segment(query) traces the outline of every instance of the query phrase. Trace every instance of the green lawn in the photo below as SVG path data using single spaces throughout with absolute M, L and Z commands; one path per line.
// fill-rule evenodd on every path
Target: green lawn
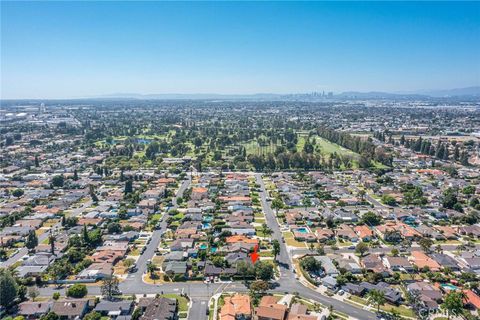
M 177 294 L 164 294 L 159 296 L 172 299 L 176 299 L 178 301 L 179 307 L 179 312 L 184 312 L 188 311 L 188 299 Z
M 392 305 L 387 303 L 382 306 L 380 306 L 380 309 L 386 312 L 390 312 L 393 310 L 397 311 L 401 316 L 412 318 L 416 318 L 414 312 L 410 309 L 402 305 L 398 306 Z M 363 305 L 369 305 L 368 301 L 366 299 L 353 295 L 351 295 L 348 299 L 352 301 Z
M 340 155 L 349 155 L 355 157 L 359 156 L 358 155 L 358 154 L 352 151 L 342 147 L 334 143 L 332 143 L 325 139 L 320 137 L 316 137 L 316 146 L 320 146 L 322 154 L 326 154 L 329 155 L 335 152 Z

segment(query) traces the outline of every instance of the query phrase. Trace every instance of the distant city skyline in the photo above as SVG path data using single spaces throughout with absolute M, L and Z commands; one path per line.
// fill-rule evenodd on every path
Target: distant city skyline
M 45 98 L 85 98 L 116 94 L 250 94 L 263 93 L 286 94 L 293 93 L 358 91 L 411 92 L 480 86 L 480 3 L 474 2 L 245 2 L 188 3 L 178 2 L 15 2 L 1 1 L 1 74 L 0 99 Z

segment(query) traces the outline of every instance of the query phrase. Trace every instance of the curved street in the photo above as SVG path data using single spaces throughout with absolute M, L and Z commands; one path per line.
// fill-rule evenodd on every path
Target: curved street
M 197 320 L 205 319 L 209 299 L 215 294 L 223 291 L 234 292 L 247 292 L 248 288 L 241 282 L 206 284 L 202 282 L 178 282 L 155 284 L 150 284 L 143 282 L 142 277 L 147 268 L 147 261 L 153 257 L 160 242 L 162 234 L 167 230 L 167 220 L 162 218 L 160 228 L 154 231 L 150 242 L 137 262 L 137 272 L 128 275 L 126 279 L 120 283 L 119 287 L 123 295 L 135 295 L 139 297 L 150 294 L 165 293 L 185 294 L 189 296 L 192 302 L 189 314 L 189 319 Z M 297 279 L 292 271 L 292 263 L 289 251 L 282 239 L 282 235 L 274 213 L 267 200 L 267 195 L 261 174 L 255 174 L 256 180 L 261 189 L 259 193 L 262 207 L 266 217 L 266 223 L 273 232 L 271 238 L 279 241 L 281 247 L 280 254 L 276 257 L 280 267 L 280 276 L 278 280 L 278 286 L 269 292 L 284 293 L 291 293 L 298 292 L 300 296 L 316 301 L 326 307 L 332 306 L 334 310 L 358 319 L 376 319 L 375 314 L 331 297 L 322 294 L 304 285 Z M 172 206 L 176 208 L 176 199 L 183 196 L 184 191 L 191 185 L 191 175 L 181 185 L 172 201 Z M 42 296 L 51 296 L 55 291 L 65 295 L 65 288 L 45 287 L 39 289 Z M 101 295 L 100 285 L 88 285 L 88 292 L 92 295 Z

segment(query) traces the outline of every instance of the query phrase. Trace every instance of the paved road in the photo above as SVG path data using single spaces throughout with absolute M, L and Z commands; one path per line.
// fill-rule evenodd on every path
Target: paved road
M 261 174 L 256 174 L 256 180 L 261 189 L 260 196 L 262 206 L 265 213 L 267 226 L 273 230 L 272 238 L 279 240 L 281 247 L 281 252 L 277 259 L 278 262 L 289 267 L 280 268 L 281 275 L 279 281 L 279 286 L 274 291 L 286 292 L 290 293 L 297 292 L 302 296 L 317 301 L 326 306 L 333 306 L 334 310 L 339 311 L 359 319 L 374 319 L 376 318 L 374 314 L 368 311 L 358 308 L 346 303 L 330 297 L 323 295 L 316 291 L 305 286 L 298 281 L 292 271 L 291 262 L 285 243 L 282 240 L 283 238 L 277 221 L 274 213 L 270 205 L 267 201 L 267 194 L 264 183 L 261 177 Z
M 193 320 L 201 320 L 208 319 L 208 317 L 206 313 L 208 307 L 208 303 L 209 299 L 208 298 L 204 299 L 199 298 L 196 298 L 192 299 L 192 304 L 189 313 L 188 319 Z
M 155 231 L 149 244 L 137 263 L 138 271 L 128 277 L 125 281 L 120 284 L 120 289 L 124 295 L 135 294 L 138 298 L 144 294 L 169 293 L 174 293 L 179 294 L 183 292 L 189 296 L 192 300 L 192 305 L 189 315 L 189 319 L 196 320 L 203 320 L 207 318 L 206 311 L 210 297 L 217 293 L 224 291 L 241 292 L 248 292 L 248 289 L 242 283 L 238 282 L 228 284 L 211 284 L 207 285 L 202 282 L 164 283 L 155 285 L 143 283 L 142 276 L 146 268 L 146 261 L 152 257 L 161 237 L 162 232 L 166 229 L 166 222 L 162 221 L 160 229 Z M 321 294 L 318 292 L 303 285 L 296 279 L 291 266 L 291 260 L 285 245 L 282 241 L 282 236 L 273 211 L 267 201 L 265 187 L 260 174 L 256 175 L 257 182 L 261 187 L 260 197 L 262 206 L 265 212 L 267 225 L 273 230 L 272 238 L 279 240 L 281 247 L 281 251 L 276 260 L 283 266 L 280 270 L 280 277 L 278 281 L 278 287 L 270 291 L 274 293 L 290 293 L 297 292 L 302 296 L 316 301 L 328 307 L 332 305 L 335 310 L 350 315 L 355 318 L 362 319 L 375 319 L 375 315 L 370 312 Z M 44 287 L 39 289 L 42 296 L 51 296 L 55 292 L 59 292 L 65 296 L 65 288 Z M 101 295 L 100 287 L 96 285 L 88 286 L 89 295 Z M 176 197 L 180 197 L 190 184 L 190 179 L 181 184 L 182 185 L 177 193 Z
M 162 216 L 159 229 L 153 231 L 150 241 L 147 245 L 145 250 L 141 256 L 138 259 L 136 263 L 137 267 L 137 271 L 134 273 L 128 275 L 126 280 L 122 284 L 121 288 L 122 292 L 134 292 L 143 286 L 142 275 L 146 272 L 147 268 L 147 264 L 148 260 L 153 258 L 155 251 L 158 247 L 161 241 L 162 235 L 167 229 L 167 218 L 164 216 Z M 177 209 L 177 199 L 183 196 L 184 191 L 190 186 L 191 181 L 191 177 L 189 175 L 187 179 L 188 180 L 184 180 L 178 190 L 175 196 L 172 200 L 172 207 Z
M 0 262 L 0 267 L 2 267 L 6 268 L 14 264 L 18 261 L 28 253 L 28 249 L 25 247 L 23 247 L 14 255 L 5 261 L 1 263 Z M 72 210 L 71 211 L 71 216 L 75 217 L 82 213 L 84 210 L 91 206 L 93 202 L 90 200 L 86 202 L 81 206 Z M 50 233 L 46 232 L 38 236 L 38 244 L 42 243 L 45 239 L 47 239 Z M 61 222 L 58 222 L 58 223 L 52 226 L 51 229 L 55 230 L 60 228 L 61 226 Z

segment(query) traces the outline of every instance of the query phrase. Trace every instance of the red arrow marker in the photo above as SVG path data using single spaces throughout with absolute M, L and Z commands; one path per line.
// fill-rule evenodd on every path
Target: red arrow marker
M 258 252 L 257 254 L 258 249 L 258 245 L 257 245 L 254 247 L 254 251 L 250 254 L 250 258 L 251 258 L 253 264 L 258 260 L 259 256 Z

